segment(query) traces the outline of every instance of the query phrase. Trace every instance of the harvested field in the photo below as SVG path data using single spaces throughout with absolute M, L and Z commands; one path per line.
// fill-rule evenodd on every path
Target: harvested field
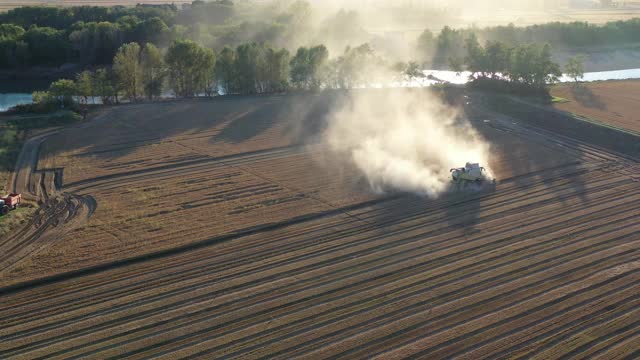
M 564 98 L 569 101 L 555 104 L 555 108 L 621 128 L 630 130 L 640 134 L 640 81 L 636 80 L 610 81 L 580 84 L 579 86 L 573 85 L 563 85 L 555 86 L 552 91 L 553 96 Z
M 492 168 L 497 176 L 496 184 L 475 192 L 456 192 L 431 200 L 409 194 L 372 195 L 356 171 L 333 163 L 315 139 L 323 126 L 322 118 L 334 95 L 305 96 L 234 97 L 218 100 L 115 107 L 88 123 L 33 141 L 22 160 L 35 156 L 36 167 L 29 169 L 25 160 L 15 183 L 35 196 L 46 194 L 45 204 L 76 204 L 54 229 L 59 235 L 24 253 L 21 261 L 3 263 L 0 311 L 0 358 L 239 358 L 467 358 L 633 358 L 640 347 L 640 224 L 640 163 L 634 158 L 565 136 L 554 128 L 532 126 L 527 119 L 512 119 L 474 106 L 466 109 L 471 122 L 493 145 Z M 470 96 L 471 104 L 482 103 Z

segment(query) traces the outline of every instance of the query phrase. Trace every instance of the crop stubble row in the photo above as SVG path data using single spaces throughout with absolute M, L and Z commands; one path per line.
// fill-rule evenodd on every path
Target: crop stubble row
M 625 171 L 631 161 L 581 143 L 557 137 L 536 143 L 569 154 L 547 167 L 533 166 L 498 183 L 498 191 L 446 196 L 433 202 L 407 196 L 391 196 L 371 205 L 350 207 L 342 213 L 322 217 L 323 210 L 362 202 L 363 197 L 332 203 L 339 190 L 325 181 L 300 174 L 300 183 L 294 176 L 308 165 L 307 148 L 244 161 L 242 156 L 225 161 L 180 168 L 174 176 L 203 196 L 214 196 L 201 172 L 247 172 L 267 186 L 270 180 L 289 191 L 316 189 L 310 196 L 320 198 L 318 217 L 305 221 L 194 250 L 7 295 L 0 309 L 0 321 L 7 324 L 0 332 L 0 339 L 10 346 L 0 354 L 20 358 L 153 357 L 232 357 L 245 358 L 310 356 L 359 358 L 372 356 L 463 357 L 536 356 L 629 355 L 637 342 L 638 270 L 640 230 L 635 220 L 640 214 L 638 185 Z M 112 191 L 108 187 L 129 183 L 143 190 L 162 176 L 173 182 L 170 171 L 160 171 L 152 177 L 145 173 L 78 184 L 88 192 Z M 527 140 L 551 136 L 534 130 L 518 128 L 506 133 Z M 207 228 L 194 226 L 193 231 L 175 231 L 175 236 L 191 237 Z M 168 206 L 160 194 L 149 197 L 156 207 Z M 292 164 L 282 175 L 268 172 Z M 221 188 L 233 193 L 235 184 L 224 184 Z M 526 154 L 517 154 L 509 160 L 526 160 Z M 185 221 L 191 213 L 186 213 L 177 221 Z

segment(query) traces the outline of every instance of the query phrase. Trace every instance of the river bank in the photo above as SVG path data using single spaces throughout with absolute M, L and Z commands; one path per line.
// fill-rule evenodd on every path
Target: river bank
M 459 72 L 444 70 L 424 70 L 425 78 L 408 81 L 404 81 L 392 83 L 389 87 L 427 87 L 442 83 L 447 83 L 459 85 L 465 85 L 469 80 L 470 72 Z M 632 69 L 592 72 L 585 72 L 582 82 L 591 82 L 617 80 L 640 79 L 640 68 L 630 68 Z M 37 86 L 28 91 L 4 92 L 0 87 L 0 112 L 4 112 L 14 106 L 21 104 L 28 104 L 32 103 L 32 99 L 31 92 L 46 89 L 47 86 Z M 564 74 L 559 80 L 560 83 L 572 83 L 574 79 Z M 173 96 L 168 91 L 162 98 L 172 98 Z M 372 87 L 382 87 L 382 85 L 376 85 Z

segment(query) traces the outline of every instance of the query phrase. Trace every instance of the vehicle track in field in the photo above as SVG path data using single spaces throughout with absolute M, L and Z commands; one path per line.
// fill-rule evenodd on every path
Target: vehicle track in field
M 123 309 L 113 309 L 112 310 L 120 311 Z M 97 315 L 99 314 L 93 314 L 95 315 L 90 315 L 92 316 Z M 289 293 L 288 296 L 293 295 Z M 68 320 L 71 322 L 73 322 L 73 320 Z M 140 304 L 135 304 L 138 305 Z M 148 315 L 150 314 L 145 314 Z M 248 300 L 250 300 L 249 298 Z M 69 335 L 68 333 L 67 335 Z
M 526 197 L 513 198 L 511 191 L 504 190 L 499 193 L 506 198 L 511 198 L 511 200 L 506 203 L 517 201 L 518 199 L 525 200 L 528 198 Z M 283 243 L 282 246 L 284 247 L 281 252 L 275 253 L 265 253 L 257 252 L 256 255 L 259 256 L 271 256 L 275 255 L 289 251 L 289 247 Z M 338 239 L 341 237 L 345 237 L 353 234 L 355 231 L 351 230 L 347 232 L 340 232 L 335 234 L 334 238 Z M 414 219 L 423 217 L 429 213 L 418 213 L 418 214 L 405 217 L 406 222 L 407 221 Z M 449 206 L 465 206 L 463 205 L 470 200 L 466 200 L 461 202 L 456 205 L 456 203 L 452 204 L 449 204 Z M 533 191 L 530 196 L 539 196 L 538 191 Z M 552 187 L 542 188 L 544 189 L 551 190 L 554 188 Z M 258 249 L 253 249 L 249 248 L 250 251 L 254 252 Z M 249 264 L 252 260 L 250 257 L 247 261 Z M 295 243 L 288 242 L 289 245 L 295 245 Z M 158 269 L 153 269 L 148 272 L 156 271 Z M 437 211 L 437 208 L 430 211 L 432 212 Z M 380 225 L 385 227 L 385 223 L 381 223 Z M 69 292 L 71 293 L 74 291 L 70 288 Z M 605 177 L 605 175 L 601 175 L 598 177 Z M 499 202 L 497 206 L 501 206 Z M 210 270 L 215 270 L 213 269 L 207 269 Z M 369 228 L 374 228 L 370 226 Z M 486 205 L 489 206 L 489 204 Z
M 79 196 L 68 193 L 61 193 L 62 179 L 61 169 L 41 170 L 37 169 L 39 151 L 42 143 L 56 131 L 39 135 L 26 141 L 19 155 L 12 181 L 13 187 L 12 192 L 21 193 L 24 199 L 38 203 L 39 207 L 28 223 L 13 232 L 0 242 L 0 274 L 9 271 L 11 267 L 34 252 L 54 245 L 59 238 L 65 234 L 84 224 L 94 212 L 97 206 L 96 201 L 89 195 Z
M 561 358 L 633 356 L 638 344 L 640 291 L 640 191 L 636 159 L 536 128 L 495 120 L 490 124 L 493 129 L 569 156 L 567 162 L 498 180 L 495 187 L 476 192 L 452 193 L 430 202 L 403 193 L 337 207 L 328 200 L 325 209 L 298 217 L 239 230 L 188 245 L 0 289 L 0 324 L 0 342 L 8 345 L 0 351 L 0 358 L 59 359 L 118 358 L 239 358 L 429 358 Z M 215 157 L 188 146 L 193 154 L 165 167 L 150 167 L 64 184 L 63 190 L 82 194 L 173 178 L 198 183 L 201 172 L 226 176 L 247 171 L 262 180 L 208 191 L 197 203 L 250 198 L 251 193 L 277 194 L 277 187 L 295 193 L 303 191 L 264 174 L 256 164 L 278 160 L 286 162 L 322 149 L 294 146 Z M 56 183 L 56 173 L 36 177 L 47 191 Z M 191 237 L 198 229 L 187 229 L 180 236 Z
M 295 145 L 279 148 L 253 151 L 246 153 L 236 154 L 218 157 L 211 157 L 204 155 L 199 159 L 181 162 L 173 164 L 158 166 L 97 177 L 65 184 L 65 188 L 76 191 L 83 191 L 98 186 L 103 187 L 108 185 L 121 186 L 122 183 L 127 183 L 135 179 L 144 179 L 148 180 L 150 176 L 154 178 L 166 175 L 171 177 L 188 173 L 200 172 L 208 168 L 207 166 L 218 166 L 228 164 L 239 164 L 283 157 L 302 152 L 306 149 L 306 146 Z M 183 173 L 182 169 L 186 169 Z

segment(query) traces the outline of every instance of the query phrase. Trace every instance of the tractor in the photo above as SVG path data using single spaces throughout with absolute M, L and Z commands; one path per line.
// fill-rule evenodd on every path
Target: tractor
M 22 198 L 21 194 L 12 193 L 4 197 L 0 197 L 0 216 L 6 215 L 10 210 L 15 210 L 21 202 Z

